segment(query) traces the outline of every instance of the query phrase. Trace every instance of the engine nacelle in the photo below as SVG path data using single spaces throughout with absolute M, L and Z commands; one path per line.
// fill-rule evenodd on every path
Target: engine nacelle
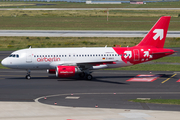
M 65 78 L 74 76 L 77 71 L 78 73 L 78 69 L 77 66 L 57 66 L 56 71 L 56 76 L 58 77 Z
M 56 70 L 54 69 L 47 69 L 47 73 L 52 74 L 56 74 Z

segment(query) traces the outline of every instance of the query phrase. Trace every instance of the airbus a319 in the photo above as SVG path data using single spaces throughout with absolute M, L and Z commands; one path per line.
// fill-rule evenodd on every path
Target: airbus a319
M 170 20 L 171 16 L 162 16 L 157 22 L 143 39 L 140 43 L 135 46 L 131 47 L 90 47 L 84 48 L 86 47 L 80 48 L 33 48 L 17 50 L 4 59 L 3 59 L 1 63 L 3 66 L 15 69 L 22 69 L 27 70 L 26 80 L 31 78 L 30 74 L 30 70 L 38 70 L 47 69 L 47 72 L 51 74 L 56 74 L 57 77 L 64 78 L 71 77 L 78 73 L 80 77 L 90 80 L 92 79 L 91 70 L 110 68 L 115 68 L 128 66 L 146 62 L 167 56 L 172 54 L 176 51 L 169 49 L 163 49 L 169 25 Z

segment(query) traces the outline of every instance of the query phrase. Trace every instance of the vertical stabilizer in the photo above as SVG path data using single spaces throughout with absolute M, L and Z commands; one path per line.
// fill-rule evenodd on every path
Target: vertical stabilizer
M 151 29 L 148 33 L 138 45 L 135 46 L 146 46 L 158 48 L 163 48 L 164 46 L 165 41 L 167 33 L 167 31 L 168 29 L 171 16 L 164 16 L 160 18 L 157 22 Z

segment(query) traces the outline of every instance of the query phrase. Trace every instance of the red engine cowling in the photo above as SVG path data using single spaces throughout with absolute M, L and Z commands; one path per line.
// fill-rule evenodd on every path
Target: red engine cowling
M 78 71 L 76 66 L 57 66 L 56 71 L 56 76 L 58 77 L 65 78 L 74 76 L 77 71 Z
M 56 74 L 56 70 L 54 69 L 47 69 L 47 73 L 52 74 Z

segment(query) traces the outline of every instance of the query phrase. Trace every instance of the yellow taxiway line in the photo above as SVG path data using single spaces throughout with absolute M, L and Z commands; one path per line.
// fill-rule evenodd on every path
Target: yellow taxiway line
M 166 82 L 172 78 L 173 77 L 177 75 L 178 74 L 175 74 L 173 75 L 169 78 L 168 78 L 162 82 L 161 81 L 162 84 Z

